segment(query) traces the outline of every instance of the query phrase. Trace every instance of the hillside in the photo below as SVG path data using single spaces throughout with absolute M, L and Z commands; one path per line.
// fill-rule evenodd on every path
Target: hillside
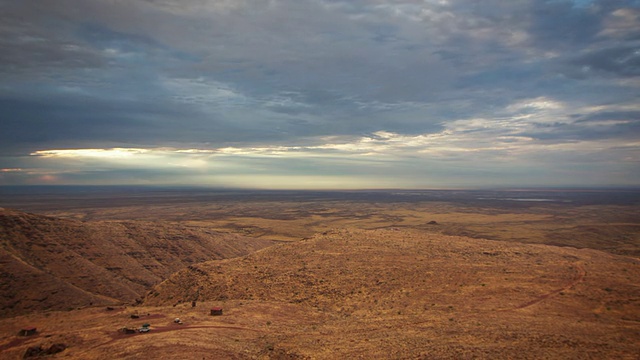
M 405 358 L 460 358 L 635 358 L 640 340 L 640 263 L 636 260 L 593 250 L 507 243 L 396 230 L 341 230 L 329 232 L 301 242 L 278 245 L 238 259 L 205 262 L 180 271 L 156 287 L 143 302 L 149 306 L 167 306 L 193 300 L 225 305 L 235 311 L 257 304 L 265 304 L 258 311 L 233 320 L 257 329 L 270 328 L 265 340 L 282 354 L 313 358 L 350 357 Z
M 634 259 L 594 250 L 508 243 L 393 229 L 372 231 L 344 229 L 327 232 L 306 240 L 269 247 L 243 257 L 195 264 L 176 273 L 150 291 L 142 304 L 134 307 L 92 307 L 70 312 L 32 313 L 0 320 L 0 354 L 6 359 L 21 359 L 30 347 L 47 349 L 58 343 L 67 347 L 59 356 L 71 359 L 138 359 L 142 356 L 159 359 L 337 359 L 636 359 L 640 349 L 640 263 Z M 151 324 L 149 333 L 125 334 L 117 330 L 123 327 L 138 328 L 144 323 Z M 37 326 L 39 332 L 33 336 L 16 336 L 25 325 Z M 209 311 L 214 306 L 223 308 L 223 316 L 211 316 Z
M 55 216 L 54 218 L 10 211 L 0 212 L 0 298 L 4 318 L 0 316 L 0 359 L 22 359 L 31 347 L 48 349 L 58 343 L 67 347 L 58 357 L 73 359 L 138 359 L 142 356 L 160 359 L 336 359 L 637 359 L 640 352 L 640 280 L 638 201 L 624 192 L 479 193 L 475 192 L 376 193 L 241 193 L 186 191 L 118 194 L 110 193 L 79 193 L 19 198 L 3 197 L 2 205 Z M 118 329 L 138 327 L 150 322 L 149 333 L 124 334 Z M 20 330 L 31 325 L 39 329 L 34 336 L 18 336 Z M 224 316 L 210 316 L 210 307 L 223 307 Z M 289 241 L 269 247 L 269 240 Z M 521 198 L 554 201 L 515 201 Z
M 132 302 L 144 295 L 149 288 L 183 267 L 203 261 L 241 256 L 273 244 L 269 241 L 217 232 L 205 227 L 187 226 L 179 223 L 165 222 L 104 221 L 88 222 L 55 218 L 9 210 L 0 210 L 0 277 L 0 317 L 9 316 L 36 310 L 53 309 L 70 309 L 83 306 Z

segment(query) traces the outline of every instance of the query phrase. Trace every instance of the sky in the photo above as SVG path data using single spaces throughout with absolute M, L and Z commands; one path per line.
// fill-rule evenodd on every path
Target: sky
M 163 0 L 0 0 L 0 185 L 172 185 L 280 189 L 559 187 L 640 186 L 640 1 L 632 0 Z

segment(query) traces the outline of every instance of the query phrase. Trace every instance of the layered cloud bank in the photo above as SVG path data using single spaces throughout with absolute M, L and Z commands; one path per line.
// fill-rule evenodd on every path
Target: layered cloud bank
M 111 1 L 0 1 L 0 184 L 171 184 L 281 188 L 435 187 L 505 186 L 640 186 L 640 5 L 634 1 L 424 1 L 406 0 L 384 1 Z

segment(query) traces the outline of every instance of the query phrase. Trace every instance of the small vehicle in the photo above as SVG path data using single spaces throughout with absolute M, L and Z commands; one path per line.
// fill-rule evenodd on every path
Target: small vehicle
M 148 327 L 142 327 L 137 330 L 141 333 L 145 333 L 150 331 L 150 328 Z

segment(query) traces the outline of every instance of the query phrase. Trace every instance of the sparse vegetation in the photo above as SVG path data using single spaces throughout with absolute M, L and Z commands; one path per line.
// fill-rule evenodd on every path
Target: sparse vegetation
M 33 268 L 47 268 L 53 277 L 36 288 L 38 307 L 59 296 L 71 310 L 39 312 L 13 317 L 9 311 L 29 302 L 7 302 L 5 317 L 0 320 L 0 355 L 19 359 L 29 347 L 65 342 L 64 358 L 134 358 L 141 354 L 158 358 L 181 358 L 186 348 L 193 358 L 321 359 L 342 358 L 451 358 L 461 354 L 476 358 L 633 358 L 638 352 L 640 325 L 639 290 L 633 285 L 640 276 L 640 268 L 630 255 L 638 254 L 638 208 L 606 205 L 580 206 L 569 204 L 521 204 L 481 206 L 448 202 L 307 201 L 221 200 L 186 198 L 166 206 L 141 203 L 133 205 L 117 200 L 88 210 L 70 205 L 46 211 L 66 219 L 18 214 L 4 220 L 0 240 L 23 242 L 11 252 L 28 260 Z M 117 297 L 103 298 L 93 286 L 76 293 L 66 291 L 51 264 L 59 262 L 79 274 L 77 284 L 98 284 L 103 291 L 112 291 L 128 281 L 140 285 L 133 295 L 136 311 L 125 311 Z M 41 336 L 15 341 L 17 330 L 26 323 L 38 325 Z M 106 239 L 116 250 L 102 253 L 81 243 Z M 118 333 L 123 326 L 138 329 L 142 323 L 152 323 L 149 335 Z M 25 286 L 15 282 L 8 293 L 12 298 L 29 296 Z M 531 246 L 524 243 L 565 245 L 604 250 L 609 253 L 552 246 Z M 211 253 L 204 254 L 203 239 L 222 239 L 211 246 Z M 224 316 L 210 316 L 210 308 L 224 306 Z M 4 269 L 22 269 L 18 263 L 4 263 Z M 281 245 L 263 248 L 273 240 L 285 240 Z M 240 257 L 218 261 L 237 250 Z M 15 281 L 28 273 L 9 273 Z M 11 224 L 24 220 L 20 232 Z M 604 240 L 617 233 L 615 244 Z M 245 232 L 250 238 L 227 232 Z M 131 313 L 142 314 L 138 319 L 129 318 Z M 476 239 L 455 236 L 463 233 Z M 197 307 L 190 304 L 197 297 Z
M 216 232 L 209 229 L 175 224 L 125 221 L 121 222 L 84 222 L 6 210 L 0 212 L 0 243 L 5 244 L 0 249 L 0 258 L 6 259 L 2 268 L 4 288 L 0 291 L 0 316 L 16 315 L 44 309 L 73 310 L 79 307 L 115 305 L 122 302 L 133 303 L 155 285 L 176 271 L 190 264 L 185 258 L 197 259 L 201 261 L 244 255 L 273 244 L 272 241 Z

